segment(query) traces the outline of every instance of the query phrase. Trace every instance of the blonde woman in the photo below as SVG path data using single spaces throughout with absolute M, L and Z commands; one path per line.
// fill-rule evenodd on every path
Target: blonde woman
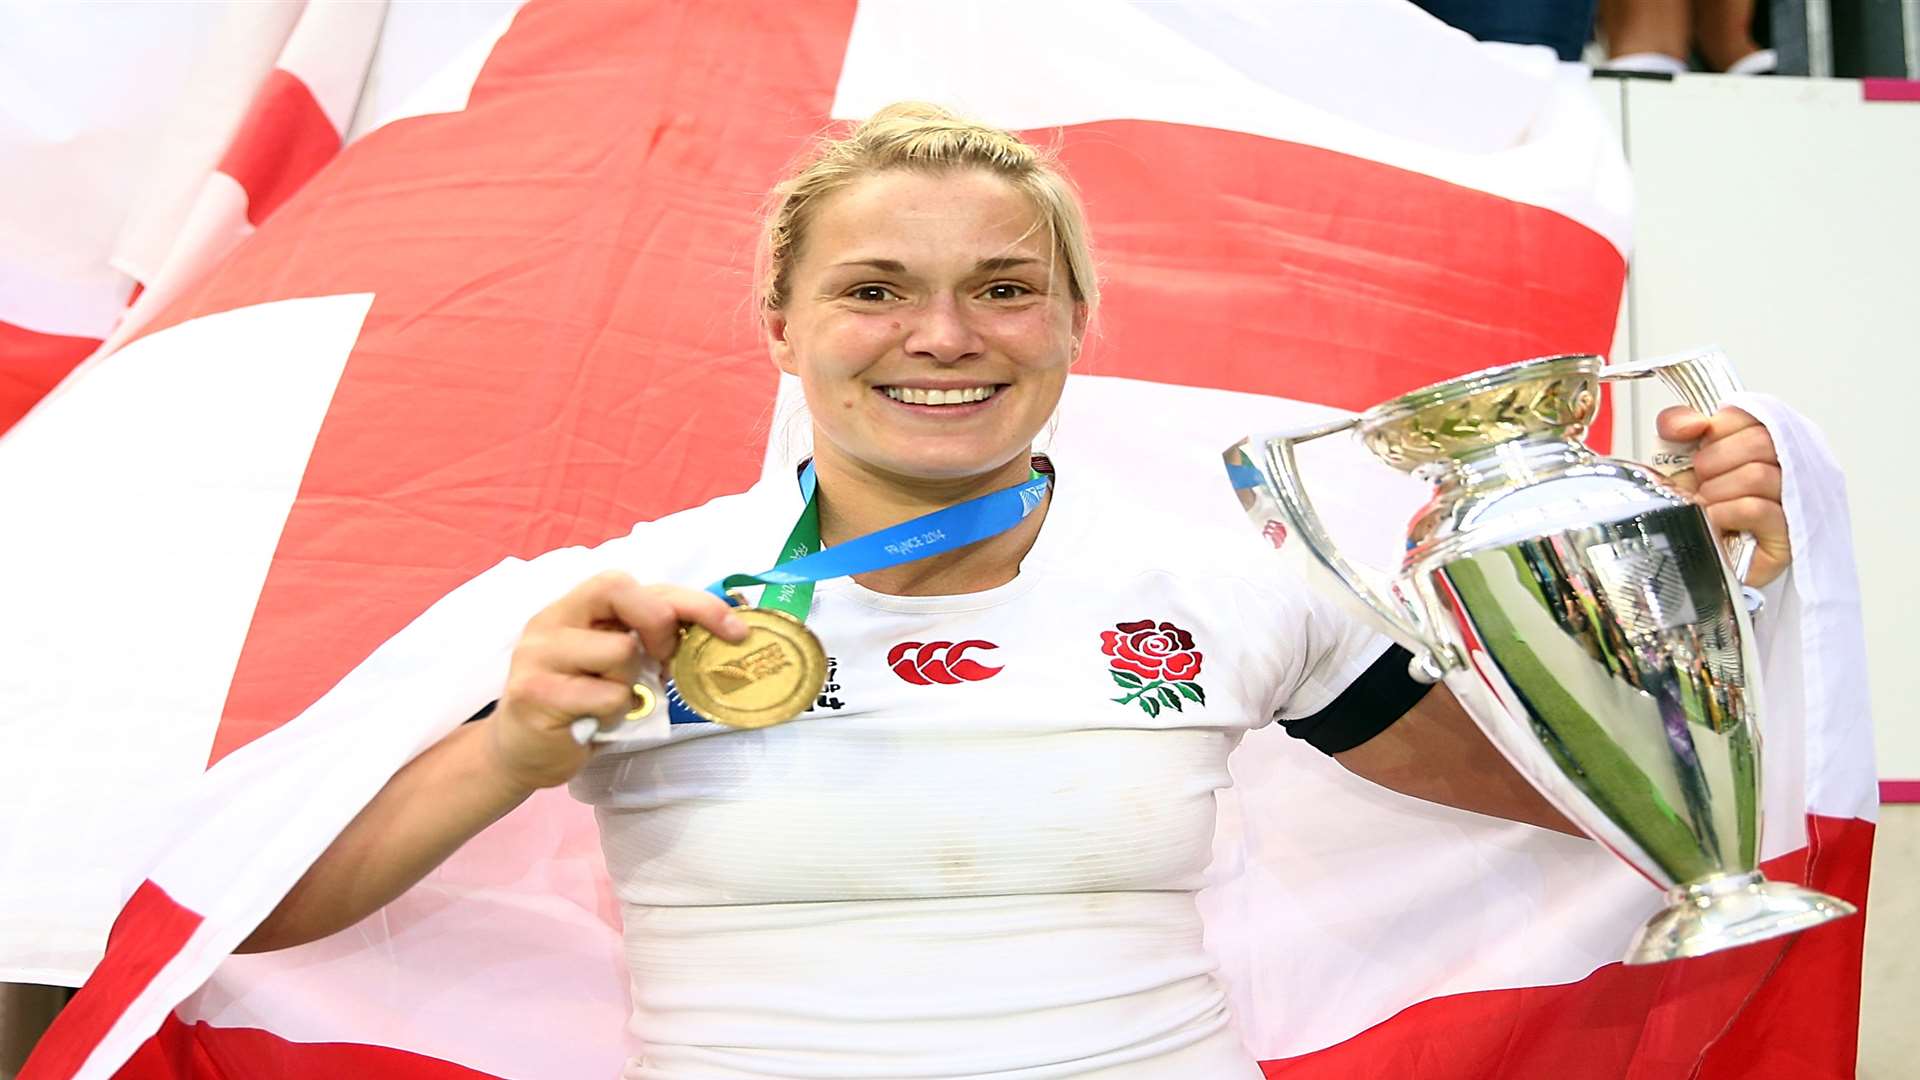
M 387 902 L 535 789 L 564 783 L 597 808 L 609 870 L 622 907 L 639 1051 L 622 1073 L 628 1079 L 957 1077 L 1246 1078 L 1261 1074 L 1235 1034 L 1195 906 L 1229 754 L 1245 732 L 1273 721 L 1367 778 L 1439 802 L 1564 830 L 1570 828 L 1479 736 L 1446 691 L 1412 683 L 1404 654 L 1312 597 L 1254 545 L 1184 534 L 1178 521 L 1142 520 L 1069 459 L 1032 454 L 1099 307 L 1084 217 L 1069 185 L 1045 156 L 1013 136 L 911 103 L 890 108 L 831 142 L 773 193 L 757 300 L 772 362 L 801 381 L 812 420 L 814 455 L 806 471 L 647 525 L 599 550 L 610 570 L 559 598 L 526 625 L 498 704 L 398 772 L 247 943 L 254 950 L 295 945 L 349 925 Z M 948 549 L 897 544 L 894 561 L 820 584 L 797 612 L 826 645 L 835 686 L 799 722 L 750 732 L 685 721 L 661 744 L 587 752 L 569 731 L 577 718 L 621 715 L 642 662 L 669 660 L 687 624 L 738 641 L 743 617 L 703 584 L 771 564 L 790 547 L 870 552 L 872 534 L 941 511 L 1005 527 Z M 1677 425 L 1676 437 L 1710 436 L 1696 458 L 1717 522 L 1762 538 L 1761 576 L 1778 575 L 1787 554 L 1777 475 L 1764 429 L 1726 413 Z M 1213 483 L 1217 463 L 1197 461 L 1194 483 Z

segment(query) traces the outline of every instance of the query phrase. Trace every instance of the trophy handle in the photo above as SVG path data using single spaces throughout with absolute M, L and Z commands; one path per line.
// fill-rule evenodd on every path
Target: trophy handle
M 1599 378 L 1609 381 L 1629 381 L 1656 376 L 1690 408 L 1703 415 L 1712 416 L 1723 405 L 1726 398 L 1745 388 L 1722 350 L 1715 345 L 1670 355 L 1601 366 Z M 1750 533 L 1730 533 L 1725 539 L 1725 553 L 1736 581 L 1744 585 L 1756 549 L 1755 542 Z M 1754 607 L 1759 594 L 1749 589 L 1748 602 Z
M 1348 595 L 1358 602 L 1356 613 L 1414 654 L 1408 672 L 1424 683 L 1438 682 L 1448 670 L 1463 665 L 1456 652 L 1431 632 L 1419 611 L 1404 601 L 1390 585 L 1383 589 L 1340 553 L 1305 490 L 1293 449 L 1299 444 L 1352 429 L 1360 419 L 1356 416 L 1305 429 L 1246 440 L 1227 451 L 1228 470 L 1250 511 L 1260 502 L 1260 511 L 1276 513 L 1304 553 L 1308 572 L 1339 584 L 1338 594 Z

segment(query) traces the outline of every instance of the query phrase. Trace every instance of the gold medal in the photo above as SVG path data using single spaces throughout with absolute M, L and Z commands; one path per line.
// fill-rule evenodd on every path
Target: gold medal
M 732 727 L 750 729 L 766 727 L 794 719 L 814 703 L 826 679 L 826 655 L 817 637 L 798 619 L 781 611 L 762 608 L 739 608 L 735 613 L 748 623 L 749 633 L 739 644 L 727 642 L 700 625 L 687 628 L 669 666 L 678 694 L 692 710 L 705 718 Z

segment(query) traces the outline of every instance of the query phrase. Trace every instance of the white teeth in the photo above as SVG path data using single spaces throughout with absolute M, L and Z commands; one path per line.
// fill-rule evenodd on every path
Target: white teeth
M 987 386 L 953 389 L 929 389 L 889 386 L 883 390 L 890 399 L 907 403 L 925 405 L 948 405 L 970 403 L 985 400 L 996 392 L 997 387 Z

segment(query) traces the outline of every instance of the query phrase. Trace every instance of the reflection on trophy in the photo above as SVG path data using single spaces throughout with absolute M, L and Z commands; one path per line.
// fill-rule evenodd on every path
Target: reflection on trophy
M 1595 454 L 1580 441 L 1599 404 L 1599 380 L 1658 376 L 1698 411 L 1710 413 L 1737 384 L 1723 357 L 1711 350 L 1671 360 L 1607 367 L 1594 355 L 1546 357 L 1473 373 L 1413 391 L 1354 417 L 1297 432 L 1244 439 L 1225 454 L 1239 496 L 1258 527 L 1281 524 L 1285 552 L 1299 556 L 1314 581 L 1413 652 L 1415 677 L 1446 683 L 1494 744 L 1567 817 L 1667 891 L 1669 904 L 1638 930 L 1625 958 L 1630 965 L 1694 956 L 1793 932 L 1853 913 L 1847 902 L 1759 874 L 1760 686 L 1742 585 L 1752 541 L 1717 537 L 1699 506 L 1648 468 Z M 1297 444 L 1352 429 L 1380 460 L 1434 483 L 1435 493 L 1410 526 L 1403 566 L 1389 580 L 1351 564 L 1332 542 L 1307 496 L 1294 456 Z

